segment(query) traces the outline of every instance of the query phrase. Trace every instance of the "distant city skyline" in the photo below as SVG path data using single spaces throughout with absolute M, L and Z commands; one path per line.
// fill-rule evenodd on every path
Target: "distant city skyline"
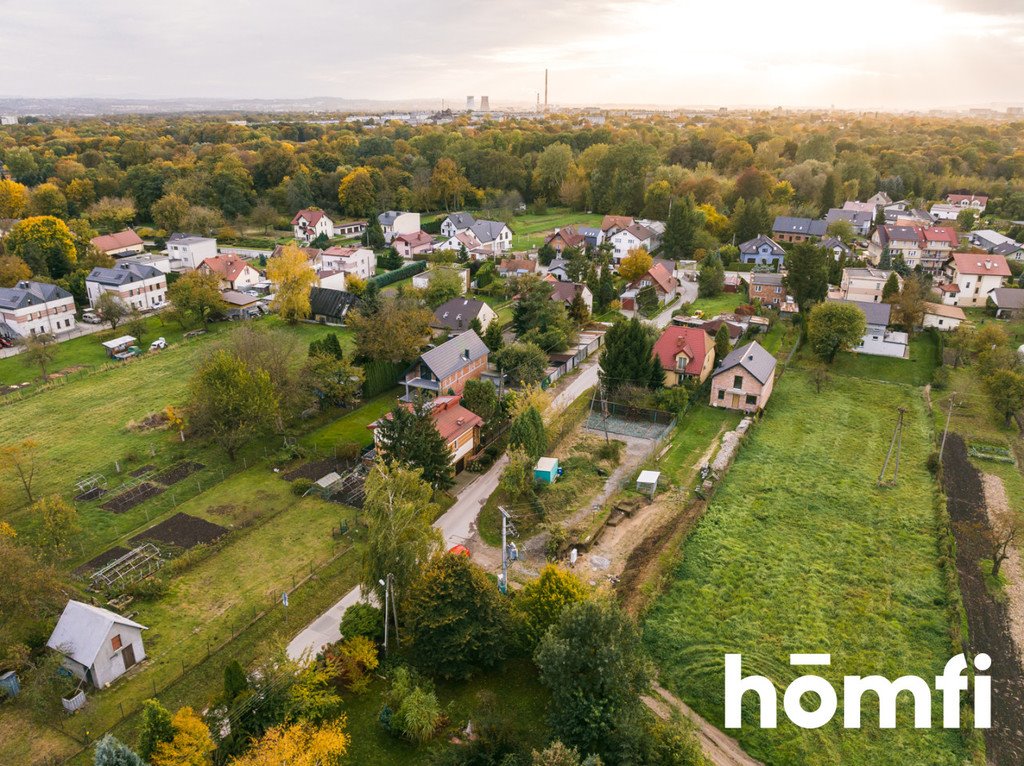
M 120 0 L 94 0 L 86 5 L 68 0 L 0 1 L 0 96 L 43 98 L 139 98 L 301 99 L 326 97 L 397 102 L 445 99 L 454 109 L 465 108 L 466 96 L 489 96 L 492 109 L 533 104 L 543 89 L 544 68 L 551 69 L 550 102 L 560 105 L 728 106 L 903 110 L 920 110 L 1024 103 L 1024 4 L 1013 0 L 864 0 L 855 6 L 806 1 L 702 3 L 659 0 L 530 0 L 498 4 L 443 0 L 428 3 L 400 0 L 357 4 L 310 0 L 292 9 L 265 2 L 180 0 L 172 6 Z

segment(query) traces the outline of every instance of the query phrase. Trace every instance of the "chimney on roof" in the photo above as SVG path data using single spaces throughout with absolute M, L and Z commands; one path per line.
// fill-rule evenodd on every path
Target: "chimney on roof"
M 992 261 L 990 260 L 986 260 L 985 262 L 985 266 L 986 270 L 988 270 L 992 268 Z

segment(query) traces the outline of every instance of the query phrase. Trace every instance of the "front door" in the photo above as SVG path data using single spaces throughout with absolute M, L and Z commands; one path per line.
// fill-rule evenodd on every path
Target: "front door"
M 732 394 L 731 404 L 731 408 L 735 409 L 739 409 L 740 405 L 740 394 Z
M 134 653 L 134 648 L 132 644 L 125 645 L 122 650 L 122 656 L 124 667 L 126 671 L 136 663 L 136 659 Z

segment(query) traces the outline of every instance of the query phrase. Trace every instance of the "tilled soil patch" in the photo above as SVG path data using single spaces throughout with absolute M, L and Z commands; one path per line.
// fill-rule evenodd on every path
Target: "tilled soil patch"
M 165 487 L 148 482 L 143 483 L 116 496 L 110 500 L 102 504 L 101 508 L 117 513 L 125 512 L 148 499 L 165 491 Z
M 332 472 L 336 472 L 342 475 L 349 471 L 357 464 L 353 461 L 334 458 L 327 458 L 319 460 L 310 461 L 284 474 L 283 478 L 288 481 L 293 481 L 300 478 L 304 478 L 316 481 Z
M 956 562 L 962 596 L 968 620 L 970 651 L 975 654 L 984 652 L 992 658 L 990 673 L 992 680 L 992 727 L 985 733 L 988 762 L 994 764 L 1024 764 L 1024 680 L 1012 636 L 1010 620 L 1006 603 L 994 599 L 986 587 L 979 564 L 990 555 L 984 532 L 990 528 L 985 505 L 985 493 L 980 473 L 970 462 L 964 441 L 958 434 L 949 433 L 943 457 L 943 487 L 947 495 L 947 505 L 957 546 Z
M 183 461 L 172 466 L 153 477 L 154 480 L 166 486 L 172 485 L 186 478 L 190 475 L 204 468 L 204 464 L 193 461 Z
M 97 499 L 107 494 L 107 490 L 100 487 L 95 487 L 74 497 L 75 500 L 81 502 L 85 502 Z
M 200 544 L 213 542 L 228 531 L 225 527 L 185 513 L 179 513 L 131 538 L 131 542 L 137 545 L 145 541 L 151 541 L 178 547 L 186 550 Z
M 92 559 L 74 570 L 75 574 L 84 575 L 98 570 L 118 558 L 128 553 L 129 549 L 119 546 L 115 546 Z
M 155 466 L 151 464 L 146 464 L 130 472 L 130 475 L 137 478 L 145 475 L 149 473 L 154 470 Z

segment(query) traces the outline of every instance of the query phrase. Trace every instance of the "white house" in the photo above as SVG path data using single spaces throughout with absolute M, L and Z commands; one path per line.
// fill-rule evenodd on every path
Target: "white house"
M 364 280 L 374 275 L 376 271 L 376 255 L 372 249 L 365 247 L 349 247 L 333 246 L 323 251 L 319 258 L 319 272 L 343 272 L 349 275 L 354 275 Z
M 437 249 L 460 249 L 452 240 L 458 233 L 470 233 L 480 243 L 478 247 L 486 250 L 495 256 L 511 250 L 512 242 L 512 230 L 504 223 L 499 221 L 476 219 L 469 213 L 460 212 L 449 214 L 442 222 L 440 229 L 447 241 Z
M 844 268 L 842 274 L 839 293 L 843 299 L 858 302 L 881 302 L 884 288 L 889 278 L 894 272 L 868 266 L 859 268 Z M 903 280 L 897 272 L 896 276 L 899 289 L 902 289 Z
M 291 220 L 295 239 L 308 243 L 319 236 L 324 235 L 329 238 L 335 234 L 335 226 L 333 222 L 324 211 L 317 209 L 302 209 Z
M 457 233 L 470 230 L 476 219 L 471 214 L 463 212 L 450 213 L 442 222 L 440 228 L 440 232 L 447 238 L 454 237 Z
M 992 291 L 1003 286 L 1005 278 L 1012 276 L 1004 256 L 992 254 L 954 253 L 943 267 L 940 277 L 942 281 L 939 288 L 943 304 L 954 306 L 985 306 Z
M 962 309 L 958 307 L 929 302 L 924 302 L 924 314 L 922 324 L 923 328 L 934 328 L 941 331 L 948 331 L 955 330 L 962 322 L 966 320 L 966 316 Z
M 972 209 L 980 214 L 985 211 L 987 205 L 988 197 L 984 195 L 962 194 L 948 194 L 946 198 L 947 203 L 958 207 L 962 209 Z
M 60 335 L 75 328 L 75 304 L 71 293 L 55 285 L 31 281 L 21 281 L 11 288 L 0 288 L 0 336 L 12 340 L 38 334 Z
M 48 647 L 64 655 L 64 665 L 74 676 L 91 684 L 97 688 L 104 688 L 146 657 L 141 634 L 146 627 L 106 609 L 72 600 L 68 603 L 47 643 Z
M 878 303 L 850 300 L 838 300 L 837 302 L 848 303 L 857 307 L 864 313 L 866 321 L 866 330 L 859 344 L 851 351 L 864 354 L 900 358 L 907 358 L 909 339 L 907 333 L 887 330 L 891 314 L 891 305 L 887 303 Z
M 397 211 L 386 211 L 377 216 L 383 232 L 385 241 L 389 244 L 397 235 L 410 234 L 420 231 L 421 227 L 420 213 Z
M 158 269 L 151 266 L 122 261 L 111 268 L 95 267 L 86 278 L 86 289 L 91 307 L 95 307 L 102 293 L 109 292 L 118 297 L 126 306 L 135 308 L 141 311 L 155 310 L 163 307 L 166 303 L 167 283 L 166 275 Z
M 209 274 L 214 274 L 220 279 L 220 289 L 225 290 L 235 290 L 240 291 L 253 286 L 261 281 L 261 277 L 258 271 L 237 255 L 219 255 L 202 261 L 197 270 Z
M 930 208 L 929 212 L 932 218 L 937 221 L 941 220 L 950 221 L 955 221 L 962 210 L 965 209 L 958 206 L 946 203 L 936 203 Z
M 654 232 L 642 224 L 634 223 L 633 224 L 617 231 L 608 238 L 613 247 L 613 261 L 617 266 L 633 249 L 644 248 L 649 251 L 654 248 Z
M 175 233 L 167 241 L 167 252 L 170 262 L 171 270 L 178 272 L 195 270 L 204 260 L 217 256 L 217 246 L 216 239 L 181 233 Z

